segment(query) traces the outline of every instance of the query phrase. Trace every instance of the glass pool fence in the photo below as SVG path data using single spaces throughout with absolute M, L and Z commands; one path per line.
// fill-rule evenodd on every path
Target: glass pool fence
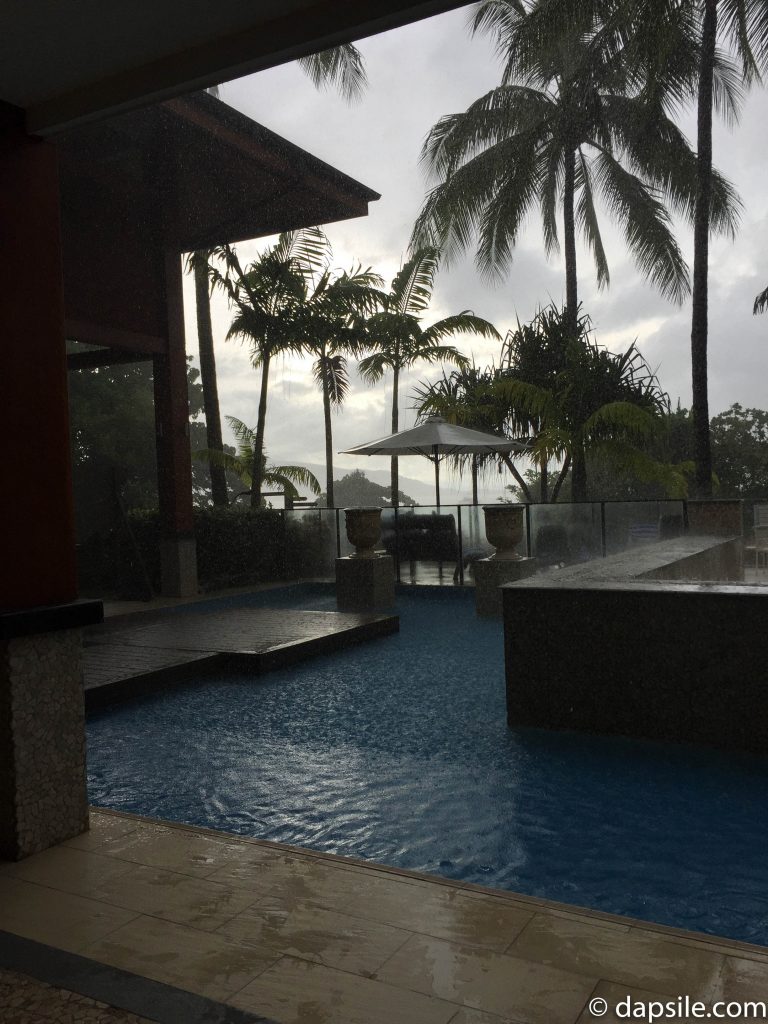
M 640 545 L 680 535 L 687 528 L 687 512 L 685 500 L 658 500 L 629 502 L 615 501 L 557 504 L 528 504 L 524 506 L 524 530 L 518 554 L 536 558 L 540 568 L 574 564 L 612 555 Z M 462 584 L 473 562 L 495 552 L 486 539 L 483 506 L 472 505 L 383 507 L 381 536 L 375 549 L 394 558 L 399 582 L 429 581 Z M 298 577 L 334 577 L 334 559 L 352 554 L 354 549 L 347 539 L 343 508 L 306 508 L 283 510 L 291 576 Z M 302 544 L 290 544 L 291 537 L 304 539 Z

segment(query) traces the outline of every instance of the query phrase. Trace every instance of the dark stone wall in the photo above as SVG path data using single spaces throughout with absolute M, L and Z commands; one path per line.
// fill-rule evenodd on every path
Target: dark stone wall
M 768 592 L 762 588 L 732 585 L 686 585 L 670 583 L 567 583 L 561 586 L 528 582 L 503 588 L 508 724 L 689 742 L 768 754 L 768 654 L 762 639 L 768 611 Z

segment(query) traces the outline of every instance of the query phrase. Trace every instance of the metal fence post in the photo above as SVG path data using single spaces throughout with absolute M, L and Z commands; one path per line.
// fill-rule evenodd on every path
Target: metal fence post
M 394 551 L 396 566 L 395 565 L 396 577 L 396 581 L 399 585 L 401 581 L 400 562 L 399 531 L 399 509 L 396 504 L 394 507 Z
M 459 584 L 463 586 L 464 582 L 463 546 L 462 527 L 462 507 L 459 503 L 457 506 L 458 532 L 458 570 Z

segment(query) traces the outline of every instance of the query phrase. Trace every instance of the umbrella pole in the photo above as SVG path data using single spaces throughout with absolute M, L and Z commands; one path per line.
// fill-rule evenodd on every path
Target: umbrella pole
M 436 501 L 437 508 L 440 509 L 440 484 L 439 461 L 439 457 L 437 449 L 437 445 L 433 446 L 434 451 L 435 473 Z

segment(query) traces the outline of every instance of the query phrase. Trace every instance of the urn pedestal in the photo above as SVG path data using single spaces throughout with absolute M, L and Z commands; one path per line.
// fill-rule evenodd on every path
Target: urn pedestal
M 480 616 L 502 618 L 502 599 L 501 586 L 535 574 L 537 566 L 534 558 L 520 556 L 517 549 L 524 536 L 524 505 L 499 504 L 492 506 L 484 506 L 486 538 L 496 549 L 495 555 L 474 562 L 475 596 L 476 613 Z
M 348 540 L 356 549 L 353 555 L 336 559 L 335 567 L 337 606 L 340 611 L 365 611 L 388 608 L 395 604 L 395 574 L 393 560 L 389 555 L 375 552 L 374 548 L 381 534 L 381 508 L 352 508 L 345 510 L 346 529 Z

